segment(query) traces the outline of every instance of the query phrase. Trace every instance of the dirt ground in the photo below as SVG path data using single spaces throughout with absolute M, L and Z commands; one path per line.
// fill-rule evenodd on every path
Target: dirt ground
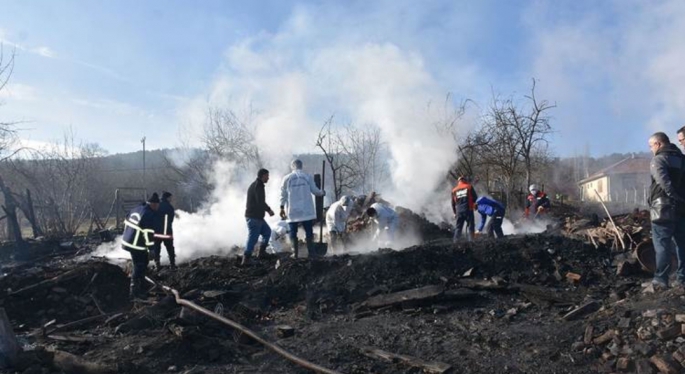
M 670 358 L 685 342 L 679 334 L 665 340 L 661 330 L 672 327 L 678 311 L 682 310 L 683 296 L 677 289 L 644 294 L 641 284 L 650 278 L 639 271 L 619 278 L 616 268 L 618 253 L 561 235 L 541 234 L 453 244 L 446 231 L 430 227 L 422 229 L 430 232 L 423 244 L 399 251 L 381 250 L 370 254 L 330 256 L 322 259 L 260 258 L 256 266 L 242 268 L 235 258 L 209 257 L 182 264 L 174 271 L 167 268 L 149 273 L 154 280 L 179 291 L 182 297 L 242 324 L 268 340 L 305 359 L 340 373 L 422 373 L 426 367 L 414 367 L 401 360 L 387 361 L 367 353 L 374 348 L 432 363 L 433 372 L 474 373 L 558 373 L 637 372 L 639 366 L 656 355 Z M 129 302 L 127 270 L 99 259 L 78 263 L 70 253 L 33 262 L 6 262 L 0 274 L 0 307 L 4 307 L 24 352 L 17 367 L 0 373 L 68 373 L 56 361 L 54 351 L 71 353 L 96 366 L 80 372 L 156 373 L 304 373 L 308 371 L 282 358 L 239 332 L 177 305 L 172 297 L 155 287 L 146 302 Z M 25 288 L 71 271 L 58 282 Z M 589 309 L 574 316 L 566 315 L 584 304 Z M 654 360 L 646 364 L 655 373 L 658 366 Z M 402 297 L 396 298 L 398 292 L 418 289 Z M 295 331 L 293 336 L 281 336 L 281 331 Z M 602 337 L 609 332 L 612 336 L 605 342 Z

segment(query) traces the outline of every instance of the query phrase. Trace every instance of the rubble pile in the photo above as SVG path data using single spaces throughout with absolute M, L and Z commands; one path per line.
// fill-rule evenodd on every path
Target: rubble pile
M 590 218 L 578 217 L 565 217 L 565 232 L 573 237 L 581 239 L 585 236 L 596 248 L 600 245 L 610 248 L 614 251 L 634 250 L 640 243 L 650 238 L 651 221 L 648 211 L 636 211 L 630 214 L 627 214 L 614 216 L 610 219 L 604 219 L 601 223 L 596 215 Z

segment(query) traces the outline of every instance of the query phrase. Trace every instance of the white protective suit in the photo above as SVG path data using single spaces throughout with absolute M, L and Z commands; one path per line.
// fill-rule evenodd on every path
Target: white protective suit
M 282 183 L 280 205 L 286 208 L 287 222 L 301 222 L 316 219 L 316 213 L 313 195 L 318 196 L 323 196 L 324 192 L 317 188 L 311 175 L 302 171 L 301 169 L 296 169 L 285 177 Z
M 377 229 L 373 240 L 381 240 L 382 234 L 385 231 L 385 241 L 391 242 L 394 238 L 395 232 L 397 229 L 399 219 L 395 210 L 388 206 L 379 203 L 375 203 L 370 206 L 376 210 L 376 214 L 373 218 L 377 225 Z
M 326 214 L 326 222 L 327 228 L 329 232 L 334 232 L 343 233 L 346 231 L 346 227 L 347 219 L 351 211 L 351 207 L 348 206 L 351 205 L 351 200 L 348 196 L 343 196 L 340 200 L 330 205 L 330 206 Z

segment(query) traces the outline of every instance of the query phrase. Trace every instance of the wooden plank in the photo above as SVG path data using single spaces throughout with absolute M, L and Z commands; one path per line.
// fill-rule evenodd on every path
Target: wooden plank
M 563 319 L 568 321 L 583 317 L 588 314 L 593 313 L 600 309 L 601 306 L 599 302 L 593 300 L 586 303 L 576 308 L 563 316 Z
M 382 295 L 378 295 L 370 298 L 363 302 L 362 305 L 371 308 L 380 308 L 408 302 L 426 301 L 434 299 L 443 294 L 444 290 L 443 286 L 427 286 L 420 288 L 413 289 Z
M 452 370 L 452 366 L 446 363 L 431 361 L 425 361 L 411 356 L 396 354 L 378 349 L 367 347 L 361 349 L 362 354 L 368 357 L 379 359 L 390 362 L 400 362 L 416 368 L 420 368 L 425 372 L 429 373 L 442 374 L 448 373 Z
M 9 320 L 4 309 L 5 308 L 0 308 L 0 369 L 11 368 L 16 362 L 20 348 L 15 336 Z

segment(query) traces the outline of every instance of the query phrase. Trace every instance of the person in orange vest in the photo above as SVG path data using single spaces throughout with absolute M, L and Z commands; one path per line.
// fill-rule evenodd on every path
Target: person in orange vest
M 451 195 L 452 207 L 456 220 L 456 226 L 453 239 L 455 242 L 461 238 L 464 224 L 466 223 L 468 232 L 468 239 L 470 240 L 474 237 L 475 231 L 475 225 L 474 214 L 475 202 L 478 197 L 475 190 L 466 177 L 462 176 L 458 178 L 458 182 Z
M 550 209 L 551 205 L 550 201 L 545 192 L 541 191 L 536 183 L 529 186 L 529 190 L 530 194 L 527 196 L 524 214 L 524 218 L 530 218 L 530 214 L 533 213 L 533 219 L 538 218 L 539 216 L 544 214 Z

